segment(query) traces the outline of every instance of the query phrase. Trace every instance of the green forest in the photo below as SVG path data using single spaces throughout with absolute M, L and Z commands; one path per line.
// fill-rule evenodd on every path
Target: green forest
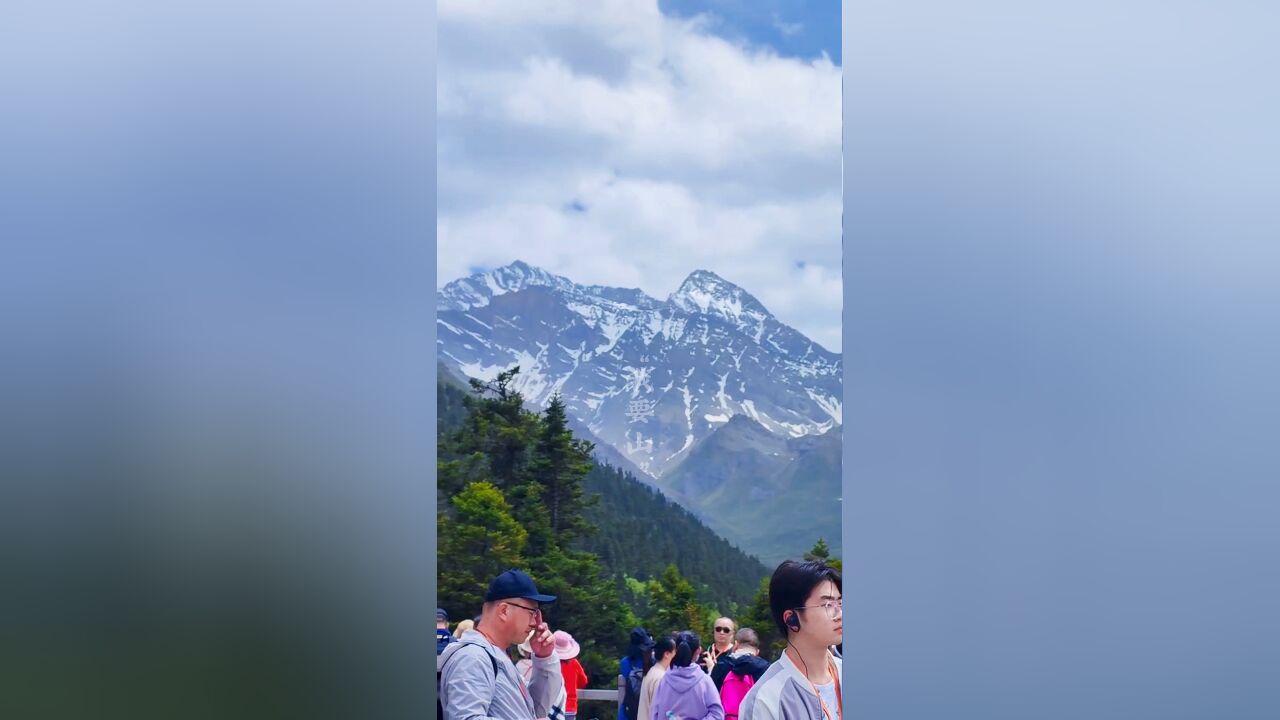
M 468 387 L 441 370 L 437 379 L 438 445 L 437 475 L 438 601 L 456 620 L 478 614 L 489 580 L 508 567 L 528 570 L 541 591 L 558 597 L 545 614 L 551 628 L 568 630 L 582 646 L 580 660 L 590 675 L 591 687 L 613 687 L 630 628 L 641 626 L 656 634 L 690 627 L 707 639 L 715 617 L 726 615 L 758 631 L 767 645 L 778 641 L 769 616 L 766 593 L 768 569 L 706 528 L 694 516 L 630 474 L 592 459 L 593 445 L 574 436 L 568 425 L 563 402 L 556 396 L 541 413 L 528 410 L 512 382 L 520 368 L 514 368 L 487 382 L 471 380 Z M 807 556 L 831 560 L 822 541 Z

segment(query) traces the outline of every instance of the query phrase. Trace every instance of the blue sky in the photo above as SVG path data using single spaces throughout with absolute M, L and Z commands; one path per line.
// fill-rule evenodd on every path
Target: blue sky
M 693 0 L 660 0 L 659 6 L 664 13 L 682 17 L 690 17 L 701 14 L 713 17 L 712 31 L 728 38 L 744 40 L 753 44 L 770 47 L 782 55 L 811 59 L 825 53 L 837 64 L 841 64 L 841 3 L 830 0 Z

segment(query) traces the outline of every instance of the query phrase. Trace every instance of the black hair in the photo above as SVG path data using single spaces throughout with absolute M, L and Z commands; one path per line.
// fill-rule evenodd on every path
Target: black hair
M 642 675 L 647 675 L 650 669 L 656 664 L 657 658 L 654 653 L 652 648 L 648 648 L 643 651 L 642 668 L 643 672 Z
M 776 568 L 769 582 L 769 603 L 772 617 L 783 637 L 789 637 L 789 628 L 784 621 L 784 612 L 803 606 L 813 589 L 822 582 L 831 581 L 842 593 L 842 582 L 840 572 L 820 561 L 801 562 L 792 560 L 785 560 Z
M 655 663 L 665 654 L 676 649 L 676 643 L 672 636 L 668 635 L 663 635 L 656 640 L 653 650 L 653 658 Z
M 701 647 L 701 641 L 698 635 L 690 629 L 677 633 L 674 639 L 676 651 L 671 666 L 678 667 L 689 666 L 694 659 L 694 655 Z

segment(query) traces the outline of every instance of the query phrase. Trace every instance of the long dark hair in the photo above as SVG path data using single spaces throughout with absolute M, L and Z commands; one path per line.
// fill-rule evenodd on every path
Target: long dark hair
M 685 630 L 676 634 L 674 639 L 676 651 L 671 665 L 678 667 L 689 666 L 694 659 L 695 654 L 701 647 L 701 641 L 698 635 L 691 630 Z
M 657 664 L 663 655 L 675 649 L 675 642 L 671 635 L 664 635 L 656 639 L 654 648 L 646 659 L 645 674 L 649 671 L 653 665 Z

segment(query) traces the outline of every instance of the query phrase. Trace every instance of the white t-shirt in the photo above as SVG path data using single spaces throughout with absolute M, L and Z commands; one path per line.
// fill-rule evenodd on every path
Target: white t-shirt
M 818 692 L 830 715 L 832 720 L 842 720 L 842 715 L 839 700 L 836 691 L 835 681 L 826 684 L 816 685 Z

